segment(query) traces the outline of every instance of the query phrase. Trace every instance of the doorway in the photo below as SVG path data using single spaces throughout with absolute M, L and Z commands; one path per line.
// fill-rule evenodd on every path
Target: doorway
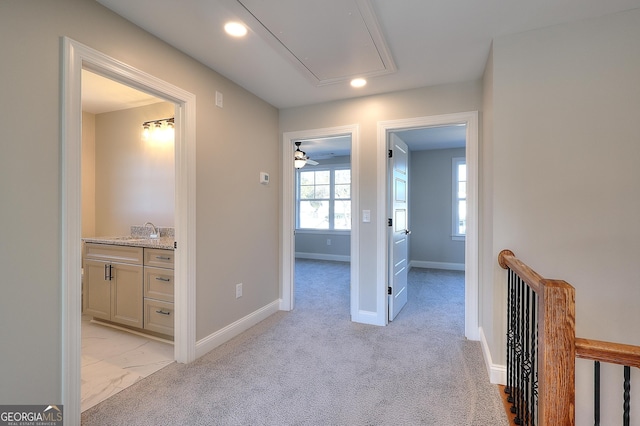
M 295 171 L 295 186 L 294 190 L 295 208 L 295 267 L 296 275 L 294 279 L 296 292 L 304 288 L 305 281 L 296 280 L 299 271 L 312 267 L 317 277 L 325 276 L 340 263 L 342 271 L 345 265 L 350 268 L 352 212 L 351 207 L 352 196 L 351 173 L 351 135 L 336 135 L 328 137 L 305 139 L 294 141 L 296 148 L 293 154 L 299 157 L 294 163 Z
M 393 320 L 405 302 L 412 297 L 405 294 L 407 277 L 407 271 L 414 267 L 447 270 L 464 271 L 465 259 L 466 203 L 466 180 L 464 172 L 465 166 L 466 124 L 457 124 L 410 129 L 390 132 L 390 143 L 393 154 L 389 161 L 394 165 L 390 167 L 390 177 L 393 170 L 393 182 L 389 182 L 390 205 L 394 210 L 388 217 L 392 219 L 389 253 L 394 259 L 390 267 L 389 322 Z M 406 163 L 408 174 L 398 172 L 398 164 L 406 164 L 399 160 L 404 156 L 408 156 Z M 398 194 L 402 190 L 407 194 Z
M 175 202 L 175 171 L 174 138 L 168 125 L 158 120 L 173 120 L 176 105 L 86 70 L 82 70 L 82 238 L 97 238 L 129 235 L 149 221 L 161 232 L 173 235 Z M 105 288 L 100 262 L 88 260 L 84 267 L 82 279 L 83 294 L 82 327 L 81 408 L 83 412 L 175 360 L 173 343 L 166 339 L 142 333 L 137 329 L 125 330 L 111 323 L 98 322 L 93 314 L 102 315 L 102 310 L 92 311 L 86 300 L 89 277 L 88 265 L 93 264 L 99 270 L 93 276 L 93 290 L 100 291 Z M 144 124 L 150 122 L 155 125 L 145 133 Z M 130 304 L 143 309 L 142 302 Z M 133 326 L 143 326 L 142 321 Z M 174 291 L 168 300 L 173 300 Z M 171 325 L 174 316 L 171 312 Z
M 341 141 L 344 146 L 350 140 L 350 212 L 358 212 L 358 125 L 351 125 L 321 129 L 284 133 L 282 149 L 283 155 L 283 167 L 282 172 L 283 190 L 282 239 L 282 289 L 280 310 L 294 310 L 295 304 L 295 269 L 296 247 L 296 229 L 299 224 L 296 203 L 297 174 L 294 167 L 294 153 L 297 147 L 294 142 L 302 142 L 303 150 L 308 150 L 312 160 L 321 164 L 324 158 L 325 166 L 320 168 L 327 170 L 332 161 L 344 163 L 344 152 L 333 160 L 329 157 L 331 150 L 323 150 L 323 145 L 326 149 L 332 142 Z M 353 321 L 358 304 L 358 255 L 357 246 L 359 227 L 357 216 L 351 218 L 351 227 L 349 240 L 350 278 L 350 313 Z M 310 235 L 322 244 L 333 244 L 332 237 L 311 231 Z M 314 166 L 307 165 L 302 170 L 310 170 Z
M 379 211 L 389 212 L 389 191 L 387 185 L 389 173 L 388 159 L 386 154 L 389 148 L 388 142 L 391 133 L 414 129 L 441 126 L 466 125 L 466 141 L 465 154 L 467 165 L 467 212 L 465 246 L 465 337 L 471 340 L 479 340 L 478 297 L 478 145 L 478 111 L 469 112 L 378 122 L 379 170 L 383 170 L 385 179 L 380 179 L 378 185 L 379 194 L 385 194 L 379 197 Z M 390 267 L 390 261 L 387 238 L 387 244 L 378 245 L 378 275 L 377 289 L 379 304 L 378 311 L 379 319 L 384 325 L 389 322 L 388 316 L 387 279 Z M 381 235 L 388 235 L 387 220 L 381 220 L 379 224 Z
M 145 92 L 176 105 L 175 124 L 176 128 L 175 139 L 175 226 L 177 246 L 175 254 L 175 305 L 176 309 L 174 358 L 179 362 L 192 362 L 195 358 L 195 100 L 194 95 L 116 60 L 69 38 L 63 36 L 62 104 L 62 116 L 61 131 L 62 148 L 61 253 L 62 316 L 63 326 L 61 367 L 62 385 L 62 402 L 65 406 L 66 418 L 69 424 L 80 424 L 81 380 L 80 376 L 81 358 L 81 168 L 81 73 L 85 69 Z

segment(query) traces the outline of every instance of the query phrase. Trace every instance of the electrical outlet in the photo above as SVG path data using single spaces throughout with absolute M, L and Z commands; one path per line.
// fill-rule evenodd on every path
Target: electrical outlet
M 238 283 L 236 286 L 236 298 L 238 298 L 242 297 L 242 289 L 243 285 L 242 283 Z
M 327 239 L 327 246 L 331 246 L 332 242 L 331 239 Z

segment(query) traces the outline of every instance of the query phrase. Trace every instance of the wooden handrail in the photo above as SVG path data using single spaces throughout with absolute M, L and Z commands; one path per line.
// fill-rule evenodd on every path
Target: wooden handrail
M 517 258 L 516 258 L 514 253 L 510 250 L 502 250 L 498 256 L 498 264 L 504 269 L 510 269 L 516 273 L 530 287 L 537 293 L 540 294 L 541 286 L 541 282 L 545 279 Z
M 545 279 L 522 262 L 509 250 L 502 250 L 497 258 L 501 267 L 512 271 L 538 295 L 539 303 L 537 307 L 539 343 L 538 352 L 538 384 L 539 388 L 538 405 L 538 418 L 541 425 L 567 426 L 574 425 L 575 419 L 575 289 L 565 281 Z
M 575 359 L 580 358 L 589 360 L 640 368 L 640 346 L 636 346 L 575 337 L 575 289 L 565 281 L 545 279 L 517 258 L 511 250 L 504 250 L 499 253 L 498 262 L 503 269 L 508 269 L 537 294 L 539 302 L 537 308 L 539 345 L 537 349 L 539 389 L 538 400 L 538 418 L 541 425 L 575 425 Z
M 580 338 L 576 338 L 575 346 L 576 348 L 576 357 L 584 359 L 640 368 L 640 347 L 636 346 L 608 342 L 596 340 Z

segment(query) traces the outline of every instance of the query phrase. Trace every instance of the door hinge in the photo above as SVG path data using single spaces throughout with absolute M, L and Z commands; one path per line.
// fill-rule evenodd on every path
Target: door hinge
M 389 227 L 393 226 L 393 222 L 392 218 L 388 218 L 388 225 Z
M 392 295 L 393 294 L 392 291 L 392 287 L 389 286 L 388 289 L 388 295 Z
M 177 241 L 174 241 L 174 249 L 177 249 Z
M 393 156 L 393 150 L 389 149 L 388 152 L 388 158 L 392 158 Z

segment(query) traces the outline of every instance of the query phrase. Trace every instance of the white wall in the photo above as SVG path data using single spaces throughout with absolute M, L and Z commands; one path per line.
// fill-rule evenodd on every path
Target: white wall
M 175 178 L 174 145 L 173 141 L 163 142 L 143 139 L 141 130 L 143 122 L 155 119 L 174 117 L 174 105 L 166 101 L 150 105 L 95 115 L 96 171 L 96 220 L 96 236 L 129 235 L 131 225 L 143 226 L 149 220 L 157 226 L 174 227 L 175 191 Z
M 507 248 L 545 277 L 563 279 L 576 287 L 576 327 L 578 336 L 630 344 L 640 345 L 640 261 L 640 227 L 637 220 L 640 207 L 640 140 L 638 128 L 640 113 L 640 10 L 498 38 L 493 44 L 493 129 L 492 146 L 482 152 L 493 162 L 493 201 L 491 222 L 485 229 L 493 234 L 492 263 L 496 264 L 498 251 Z M 492 318 L 485 314 L 482 321 L 501 325 L 492 338 L 491 347 L 493 359 L 504 359 L 502 311 L 495 309 Z M 591 379 L 579 377 L 577 424 L 588 424 L 587 412 L 592 398 L 586 390 Z M 503 305 L 505 272 L 485 264 L 486 271 L 493 269 L 493 279 L 483 290 L 493 292 L 495 306 Z M 621 373 L 615 392 L 622 392 Z M 621 415 L 622 402 L 620 398 L 617 413 Z
M 196 135 L 196 205 L 197 228 L 196 255 L 196 337 L 200 340 L 278 299 L 279 173 L 278 113 L 277 109 L 108 10 L 94 1 L 77 0 L 0 1 L 0 76 L 0 126 L 3 130 L 0 159 L 0 221 L 2 240 L 0 255 L 3 294 L 0 300 L 0 340 L 2 344 L 0 404 L 29 404 L 60 403 L 62 378 L 65 372 L 61 370 L 62 301 L 61 264 L 61 153 L 60 128 L 61 36 L 66 36 L 194 94 L 197 100 Z M 239 146 L 253 153 L 239 168 L 234 160 Z M 259 183 L 259 171 L 270 172 L 271 182 L 267 187 Z M 215 91 L 225 94 L 225 108 L 215 107 Z M 235 284 L 244 283 L 242 299 L 235 299 Z
M 465 241 L 452 241 L 453 178 L 452 161 L 453 157 L 465 157 L 465 148 L 448 149 L 412 151 L 410 157 L 409 176 L 410 174 L 409 219 L 411 232 L 410 239 L 410 256 L 411 262 L 428 262 L 464 266 L 465 260 Z
M 84 238 L 96 236 L 95 228 L 96 230 L 95 189 L 95 115 L 87 112 L 82 112 L 82 145 L 81 149 L 82 153 L 81 197 L 82 211 L 82 237 Z

